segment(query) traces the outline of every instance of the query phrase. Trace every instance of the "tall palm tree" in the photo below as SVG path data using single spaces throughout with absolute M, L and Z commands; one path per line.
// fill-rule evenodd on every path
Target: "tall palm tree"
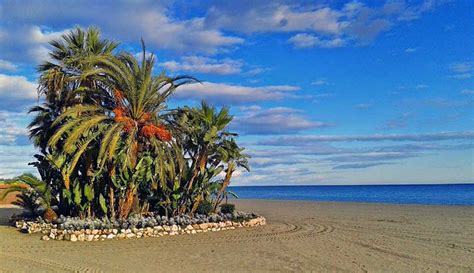
M 242 153 L 245 149 L 238 146 L 238 145 L 233 138 L 229 139 L 225 139 L 219 144 L 217 149 L 218 155 L 223 162 L 227 163 L 227 167 L 225 171 L 225 176 L 223 180 L 220 188 L 216 195 L 214 210 L 216 210 L 219 203 L 224 199 L 227 188 L 230 184 L 232 176 L 237 168 L 242 168 L 248 171 L 250 171 L 248 160 L 250 156 L 246 154 Z
M 93 27 L 89 27 L 86 31 L 78 27 L 66 34 L 63 34 L 60 39 L 50 41 L 50 44 L 53 48 L 49 55 L 51 59 L 38 66 L 37 70 L 41 75 L 39 80 L 38 95 L 45 97 L 45 103 L 31 108 L 30 113 L 36 113 L 36 118 L 29 124 L 30 132 L 30 137 L 35 145 L 45 151 L 47 141 L 55 130 L 52 126 L 52 121 L 62 113 L 66 108 L 84 101 L 91 101 L 93 96 L 89 93 L 84 91 L 98 90 L 90 88 L 96 85 L 88 79 L 81 81 L 79 77 L 82 70 L 87 69 L 84 59 L 113 54 L 113 50 L 117 48 L 118 43 L 100 37 L 100 31 Z
M 107 163 L 113 163 L 114 157 L 119 151 L 127 155 L 121 164 L 132 169 L 136 167 L 140 156 L 149 146 L 161 141 L 170 141 L 172 137 L 161 117 L 160 113 L 165 107 L 166 100 L 180 85 L 195 81 L 195 79 L 187 76 L 169 77 L 162 74 L 156 76 L 152 74 L 155 59 L 154 55 L 147 56 L 144 45 L 141 64 L 132 54 L 122 53 L 117 56 L 107 55 L 86 59 L 90 68 L 81 74 L 81 79 L 90 78 L 107 90 L 108 98 L 97 103 L 82 104 L 71 107 L 55 120 L 54 124 L 64 123 L 49 140 L 48 145 L 55 147 L 59 140 L 64 139 L 64 152 L 72 156 L 65 179 L 65 187 L 69 188 L 70 181 L 67 176 L 73 172 L 81 156 L 85 152 L 93 145 L 99 143 L 99 149 L 97 161 L 100 168 L 105 168 Z M 138 184 L 130 183 L 119 206 L 120 218 L 128 217 Z
M 225 106 L 218 111 L 215 107 L 212 107 L 203 101 L 199 107 L 178 109 L 172 113 L 171 123 L 182 130 L 182 143 L 190 162 L 189 173 L 185 188 L 188 198 L 193 198 L 192 202 L 192 212 L 196 209 L 200 202 L 204 200 L 203 194 L 195 194 L 200 190 L 208 187 L 202 183 L 205 181 L 210 182 L 210 173 L 209 164 L 216 165 L 212 167 L 217 168 L 220 161 L 216 156 L 219 144 L 225 139 L 237 135 L 225 130 L 233 118 L 229 113 L 229 109 Z M 215 169 L 211 171 L 214 174 Z
M 100 56 L 111 55 L 118 45 L 116 42 L 101 38 L 100 31 L 92 26 L 85 30 L 78 27 L 50 42 L 52 49 L 49 60 L 38 66 L 37 71 L 42 74 L 39 79 L 38 95 L 44 98 L 44 103 L 30 108 L 30 113 L 36 113 L 35 117 L 29 126 L 31 138 L 35 146 L 39 148 L 42 155 L 35 156 L 41 162 L 36 162 L 36 167 L 40 166 L 46 170 L 52 170 L 54 166 L 47 166 L 50 160 L 40 160 L 56 153 L 48 144 L 48 142 L 61 123 L 54 123 L 55 119 L 70 107 L 85 102 L 98 101 L 106 93 L 104 89 L 96 84 L 91 78 L 79 78 L 82 72 L 90 68 L 85 60 Z M 92 175 L 91 154 L 87 154 L 86 167 L 87 171 L 81 174 L 90 178 Z M 48 180 L 52 177 L 56 177 L 62 174 L 50 175 L 49 171 L 40 171 L 43 180 L 51 184 L 55 182 Z M 58 193 L 60 198 L 64 197 L 61 189 Z M 67 202 L 60 202 L 63 206 Z M 49 174 L 44 177 L 44 173 Z

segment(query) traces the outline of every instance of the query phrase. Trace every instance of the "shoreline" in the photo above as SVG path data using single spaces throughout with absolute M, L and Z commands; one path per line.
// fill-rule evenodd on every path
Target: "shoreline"
M 96 270 L 109 272 L 144 271 L 179 271 L 184 272 L 207 271 L 341 271 L 396 271 L 401 272 L 440 271 L 470 272 L 474 270 L 474 217 L 474 206 L 424 206 L 329 202 L 260 200 L 242 199 L 233 201 L 239 210 L 255 212 L 267 218 L 267 225 L 263 226 L 192 235 L 170 236 L 132 240 L 109 240 L 97 242 L 40 241 L 41 235 L 22 234 L 12 227 L 0 225 L 0 257 L 2 261 L 1 271 L 27 271 L 34 267 L 37 271 L 72 270 Z M 17 209 L 0 209 L 0 217 L 7 211 L 11 213 Z
M 430 204 L 396 203 L 374 202 L 366 202 L 344 201 L 327 201 L 313 200 L 279 199 L 254 199 L 246 198 L 248 199 L 241 198 L 237 199 L 229 199 L 229 203 L 244 201 L 268 202 L 296 202 L 294 203 L 303 202 L 314 203 L 327 204 L 331 204 L 364 205 L 375 205 L 398 206 L 411 206 L 418 207 L 416 206 L 425 207 L 474 207 L 474 205 L 468 204 Z

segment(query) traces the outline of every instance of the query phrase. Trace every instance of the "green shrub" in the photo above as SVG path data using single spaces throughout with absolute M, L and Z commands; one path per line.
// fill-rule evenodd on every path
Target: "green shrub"
M 221 207 L 220 211 L 222 212 L 220 213 L 226 213 L 224 214 L 230 213 L 232 214 L 233 213 L 235 209 L 235 205 L 233 204 L 229 204 L 225 203 L 227 204 L 223 204 L 219 207 Z
M 213 204 L 211 202 L 207 201 L 202 201 L 198 206 L 196 212 L 197 213 L 205 215 L 209 215 L 213 210 Z

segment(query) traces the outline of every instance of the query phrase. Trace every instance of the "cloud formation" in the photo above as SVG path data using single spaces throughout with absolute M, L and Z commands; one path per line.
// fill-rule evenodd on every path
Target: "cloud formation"
M 173 72 L 178 71 L 194 72 L 198 73 L 213 74 L 224 75 L 237 74 L 241 72 L 241 67 L 244 65 L 241 61 L 229 59 L 217 60 L 212 58 L 200 56 L 186 56 L 182 57 L 180 62 L 174 61 L 169 61 L 161 63 L 160 66 L 164 67 L 164 68 Z
M 298 86 L 284 85 L 253 87 L 221 83 L 204 82 L 202 83 L 195 83 L 182 86 L 178 89 L 174 95 L 174 98 L 183 99 L 192 99 L 200 101 L 204 99 L 215 103 L 228 105 L 260 101 L 273 100 L 278 100 L 287 97 L 291 94 L 300 89 Z
M 16 71 L 18 68 L 19 67 L 15 64 L 11 62 L 4 60 L 0 59 L 0 72 L 1 70 L 12 71 Z
M 25 119 L 28 115 L 23 113 L 11 112 L 2 110 L 0 113 L 0 145 L 6 145 L 10 146 L 15 145 L 29 145 L 30 143 L 28 136 L 28 131 L 26 127 Z
M 241 44 L 245 41 L 239 37 L 224 34 L 220 30 L 206 26 L 203 18 L 197 17 L 182 20 L 169 17 L 169 4 L 149 0 L 132 2 L 123 0 L 115 1 L 104 1 L 91 7 L 90 2 L 82 0 L 70 2 L 60 2 L 49 0 L 39 2 L 32 0 L 22 1 L 21 6 L 17 1 L 2 1 L 2 8 L 9 11 L 2 13 L 2 23 L 0 23 L 0 58 L 12 62 L 24 62 L 35 63 L 44 59 L 47 51 L 47 42 L 75 25 L 94 25 L 101 28 L 105 35 L 127 42 L 138 42 L 142 36 L 149 46 L 159 49 L 166 49 L 181 52 L 198 52 L 206 54 L 215 54 L 227 48 Z M 39 26 L 47 26 L 54 27 L 54 31 Z
M 10 75 L 0 74 L 0 109 L 4 110 L 19 111 L 25 111 L 24 107 L 33 104 L 37 99 L 36 84 L 30 81 L 24 76 Z
M 272 32 L 297 33 L 289 40 L 298 48 L 307 48 L 316 46 L 327 47 L 338 47 L 343 45 L 348 41 L 355 41 L 361 44 L 369 43 L 381 33 L 389 30 L 395 25 L 405 21 L 415 20 L 422 14 L 432 10 L 445 2 L 432 0 L 416 4 L 409 4 L 402 1 L 388 1 L 381 5 L 368 6 L 358 1 L 351 1 L 339 7 L 335 7 L 328 4 L 296 4 L 292 1 L 290 5 L 282 1 L 240 1 L 234 4 L 215 4 L 209 8 L 205 17 L 205 24 L 214 28 L 247 34 L 254 33 Z
M 305 33 L 300 33 L 291 37 L 288 41 L 293 44 L 295 48 L 311 48 L 315 47 L 328 48 L 332 48 L 341 47 L 345 45 L 345 41 L 344 40 L 340 38 L 326 39 L 321 39 L 317 36 Z
M 452 78 L 462 80 L 469 79 L 472 77 L 473 69 L 474 68 L 472 63 L 470 62 L 458 62 L 460 63 L 455 63 L 451 64 L 449 68 L 452 74 L 449 76 Z
M 249 108 L 244 108 L 244 115 L 235 117 L 233 122 L 233 126 L 239 133 L 248 134 L 264 135 L 275 134 L 286 134 L 295 133 L 306 130 L 331 126 L 331 124 L 319 121 L 313 121 L 302 115 L 301 110 L 285 107 L 276 107 L 267 109 L 263 109 L 257 106 Z
M 288 146 L 292 146 L 296 143 L 307 145 L 312 145 L 313 143 L 326 142 L 367 142 L 390 141 L 438 141 L 449 140 L 470 139 L 474 139 L 474 132 L 467 131 L 465 132 L 449 132 L 431 133 L 409 134 L 392 134 L 382 135 L 378 134 L 370 135 L 348 136 L 311 135 L 283 137 L 263 140 L 258 142 L 261 145 Z

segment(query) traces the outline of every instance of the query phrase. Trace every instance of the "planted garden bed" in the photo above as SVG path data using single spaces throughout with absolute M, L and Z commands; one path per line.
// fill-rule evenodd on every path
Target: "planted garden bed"
M 51 223 L 47 223 L 40 217 L 33 220 L 18 219 L 14 221 L 14 225 L 23 233 L 43 233 L 42 240 L 89 241 L 101 241 L 109 239 L 124 239 L 154 237 L 160 237 L 168 235 L 189 234 L 194 234 L 225 230 L 230 230 L 242 227 L 250 227 L 264 225 L 266 224 L 266 218 L 253 213 L 236 212 L 232 213 L 223 213 L 213 214 L 208 216 L 199 214 L 193 216 L 185 215 L 180 215 L 172 217 L 161 216 L 152 214 L 147 216 L 133 216 L 125 220 L 93 219 L 80 219 L 76 217 L 67 217 L 61 216 Z

